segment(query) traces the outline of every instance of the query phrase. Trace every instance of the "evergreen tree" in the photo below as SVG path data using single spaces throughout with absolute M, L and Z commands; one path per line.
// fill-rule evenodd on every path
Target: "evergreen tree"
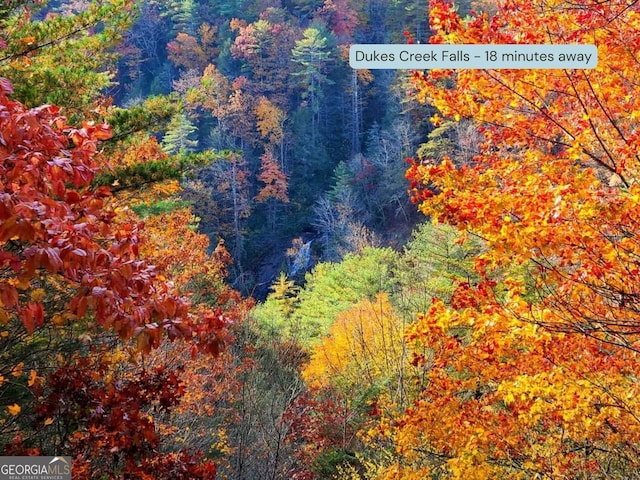
M 198 143 L 197 139 L 194 138 L 197 128 L 183 112 L 173 117 L 169 125 L 162 142 L 164 151 L 170 154 L 185 153 L 192 152 L 196 150 Z
M 299 78 L 303 89 L 302 98 L 307 101 L 312 113 L 311 122 L 312 141 L 315 145 L 318 130 L 321 104 L 324 96 L 324 86 L 334 83 L 327 75 L 327 67 L 334 53 L 334 44 L 331 34 L 322 23 L 316 23 L 305 30 L 302 39 L 296 42 L 296 45 L 292 51 L 292 60 L 298 67 L 292 74 Z
M 135 17 L 133 4 L 128 0 L 93 1 L 80 13 L 67 15 L 49 15 L 44 19 L 35 19 L 32 10 L 37 10 L 37 2 L 14 3 L 8 4 L 0 11 L 0 35 L 2 39 L 0 58 L 0 75 L 11 79 L 14 85 L 14 98 L 30 106 L 54 103 L 65 107 L 65 113 L 80 116 L 89 112 L 95 101 L 104 90 L 113 84 L 116 57 L 114 48 L 131 25 Z
M 193 0 L 169 0 L 165 5 L 166 10 L 163 14 L 164 17 L 168 17 L 173 24 L 173 29 L 172 33 L 176 34 L 180 32 L 185 33 L 191 36 L 195 36 L 196 35 L 199 22 L 198 19 L 198 4 Z

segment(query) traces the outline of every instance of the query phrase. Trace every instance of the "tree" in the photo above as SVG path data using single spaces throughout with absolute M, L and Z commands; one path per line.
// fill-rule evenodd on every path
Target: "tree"
M 163 138 L 163 147 L 166 152 L 172 154 L 193 152 L 197 147 L 198 142 L 196 138 L 193 138 L 197 128 L 184 113 L 180 113 L 172 119 L 167 128 L 167 131 Z
M 11 83 L 4 78 L 0 83 L 1 130 L 6 137 L 1 148 L 3 185 L 0 195 L 0 301 L 0 346 L 4 360 L 0 375 L 0 446 L 5 455 L 32 455 L 64 448 L 74 456 L 74 476 L 91 479 L 108 471 L 115 477 L 158 478 L 213 478 L 215 465 L 188 451 L 160 453 L 152 411 L 168 413 L 182 393 L 179 371 L 157 365 L 151 371 L 126 365 L 123 359 L 152 351 L 166 338 L 190 340 L 192 350 L 217 354 L 223 348 L 227 320 L 221 309 L 198 308 L 169 280 L 171 273 L 149 263 L 141 223 L 119 204 L 108 187 L 91 184 L 99 171 L 99 142 L 111 137 L 109 125 L 87 122 L 80 128 L 69 127 L 55 105 L 29 109 L 7 97 L 12 91 Z
M 296 285 L 294 280 L 289 280 L 285 272 L 281 272 L 270 287 L 271 291 L 264 302 L 258 303 L 252 311 L 251 316 L 256 323 L 263 335 L 283 338 L 287 340 L 291 339 L 289 326 L 298 301 L 297 297 L 301 287 Z
M 391 388 L 397 387 L 393 401 L 403 403 L 405 384 L 404 370 L 408 364 L 404 341 L 404 324 L 395 314 L 386 293 L 381 292 L 372 300 L 363 300 L 358 304 L 339 314 L 320 343 L 313 348 L 310 362 L 303 371 L 303 377 L 308 384 L 319 387 L 332 385 L 341 388 L 346 396 L 354 391 L 373 390 L 390 384 Z
M 238 77 L 231 83 L 232 91 L 225 109 L 224 124 L 233 138 L 239 140 L 239 148 L 242 152 L 245 148 L 249 148 L 256 140 L 255 115 L 255 98 L 250 92 L 249 83 L 245 77 Z
M 164 53 L 165 45 L 168 39 L 168 20 L 161 18 L 159 5 L 151 0 L 147 0 L 138 3 L 138 14 L 132 26 L 126 32 L 122 41 L 117 47 L 120 57 L 118 76 L 119 84 L 126 91 L 114 96 L 118 99 L 123 98 L 137 98 L 144 95 L 148 92 L 153 80 L 153 76 L 159 74 L 162 70 L 165 62 Z
M 182 67 L 187 69 L 202 70 L 207 65 L 208 60 L 202 48 L 195 37 L 179 31 L 175 40 L 167 44 L 168 57 L 176 67 Z
M 358 20 L 357 13 L 347 0 L 325 0 L 323 6 L 315 12 L 314 19 L 320 20 L 326 24 L 328 28 L 334 35 L 339 44 L 347 44 L 352 43 L 353 36 L 355 29 L 358 24 Z
M 271 153 L 268 151 L 261 156 L 261 170 L 257 178 L 266 185 L 260 190 L 255 198 L 259 202 L 267 202 L 268 206 L 268 216 L 271 227 L 271 232 L 275 231 L 277 208 L 277 202 L 284 203 L 289 203 L 289 198 L 287 192 L 287 178 L 280 168 L 278 163 Z
M 370 164 L 373 171 L 369 173 L 366 184 L 367 188 L 366 195 L 361 195 L 369 212 L 385 223 L 400 220 L 409 226 L 415 222 L 414 210 L 406 193 L 406 180 L 405 176 L 406 166 L 398 162 L 398 158 L 405 158 L 413 152 L 418 143 L 416 137 L 415 128 L 409 118 L 397 118 L 392 124 L 385 128 L 375 124 L 370 128 L 366 145 L 365 158 Z
M 217 32 L 217 28 L 204 22 L 199 28 L 197 32 L 197 37 L 184 32 L 179 32 L 174 40 L 167 44 L 168 58 L 178 67 L 182 67 L 188 69 L 193 69 L 202 72 L 207 65 L 217 56 L 219 50 L 215 46 Z
M 193 37 L 196 35 L 198 24 L 198 4 L 193 0 L 170 0 L 167 4 L 163 13 L 162 16 L 169 17 L 173 26 L 173 34 L 181 32 Z
M 280 168 L 286 171 L 286 166 L 284 156 L 284 151 L 285 135 L 284 124 L 286 120 L 286 113 L 276 106 L 270 100 L 265 97 L 260 97 L 255 108 L 255 112 L 257 127 L 262 138 L 268 140 L 269 144 L 278 149 L 279 153 Z
M 206 66 L 199 80 L 199 84 L 197 87 L 188 89 L 185 93 L 185 101 L 188 108 L 202 108 L 210 112 L 221 123 L 224 118 L 224 113 L 231 91 L 231 83 L 212 63 Z
M 245 360 L 248 367 L 241 375 L 242 389 L 234 406 L 238 420 L 236 429 L 231 432 L 235 449 L 232 459 L 233 470 L 235 478 L 289 478 L 288 474 L 294 462 L 294 447 L 285 441 L 291 426 L 283 418 L 283 414 L 299 395 L 303 388 L 299 373 L 300 368 L 307 358 L 307 354 L 300 345 L 288 339 L 276 336 L 268 336 L 256 329 L 256 325 L 250 321 L 245 324 L 237 344 L 238 348 L 246 349 Z
M 256 197 L 257 200 L 261 202 L 270 199 L 278 200 L 284 203 L 288 203 L 289 199 L 287 195 L 287 181 L 286 177 L 282 172 L 277 162 L 269 152 L 261 155 L 261 172 L 258 176 L 258 179 L 265 184 Z
M 302 372 L 309 389 L 297 402 L 296 407 L 304 406 L 302 413 L 292 425 L 291 437 L 298 436 L 303 459 L 317 469 L 324 462 L 336 464 L 354 461 L 353 451 L 364 451 L 360 440 L 366 437 L 369 429 L 381 420 L 381 414 L 390 419 L 392 413 L 406 406 L 410 391 L 415 390 L 414 383 L 416 373 L 410 365 L 404 338 L 405 324 L 395 313 L 386 293 L 380 292 L 373 300 L 365 299 L 340 313 L 321 341 L 313 347 L 310 360 Z M 341 449 L 346 455 L 335 455 Z
M 191 189 L 187 196 L 193 194 L 205 196 L 208 203 L 200 201 L 197 207 L 205 209 L 202 213 L 196 208 L 198 217 L 215 214 L 207 226 L 212 230 L 206 233 L 228 240 L 231 245 L 230 250 L 235 262 L 234 268 L 242 270 L 241 260 L 245 235 L 245 221 L 252 209 L 252 197 L 249 191 L 249 173 L 246 160 L 240 155 L 236 153 L 228 153 L 225 157 L 198 172 L 198 178 L 202 183 L 202 187 Z M 204 192 L 197 192 L 200 188 Z
M 251 85 L 253 95 L 258 97 L 265 96 L 280 108 L 286 108 L 288 101 L 288 95 L 291 91 L 292 86 L 288 79 L 291 73 L 291 51 L 298 35 L 298 30 L 286 20 L 285 14 L 281 9 L 267 8 L 256 22 L 248 23 L 236 20 L 231 21 L 231 28 L 238 32 L 230 51 L 233 57 L 242 60 L 245 64 L 246 75 L 252 80 Z
M 338 391 L 328 388 L 312 389 L 298 396 L 283 416 L 283 421 L 292 428 L 286 438 L 287 443 L 293 451 L 294 462 L 287 474 L 287 478 L 302 480 L 318 478 L 336 478 L 339 466 L 356 462 L 352 451 L 358 444 L 357 432 L 363 415 L 366 415 L 366 407 L 351 395 L 347 396 Z
M 634 235 L 636 201 L 637 141 L 633 135 L 636 113 L 638 105 L 635 100 L 635 60 L 627 54 L 627 45 L 640 40 L 635 34 L 629 37 L 611 23 L 604 24 L 601 15 L 633 23 L 635 16 L 620 4 L 608 4 L 603 14 L 595 7 L 584 9 L 580 23 L 592 25 L 602 49 L 610 53 L 594 71 L 577 71 L 565 74 L 549 71 L 464 71 L 455 74 L 455 89 L 442 88 L 440 82 L 452 72 L 438 72 L 430 76 L 416 75 L 420 98 L 434 103 L 444 115 L 456 118 L 468 117 L 481 125 L 484 137 L 480 152 L 471 165 L 457 167 L 448 157 L 439 163 L 417 162 L 408 174 L 420 191 L 421 210 L 439 220 L 449 222 L 480 235 L 490 247 L 484 259 L 492 266 L 507 262 L 534 262 L 539 270 L 536 281 L 545 306 L 563 310 L 567 315 L 552 323 L 558 328 L 592 334 L 606 333 L 614 336 L 613 343 L 628 344 L 623 335 L 635 332 L 636 309 L 627 299 L 633 296 L 636 289 L 628 274 L 635 269 L 634 253 L 637 247 Z M 558 42 L 581 38 L 582 32 L 558 27 L 542 32 L 511 26 L 521 14 L 520 4 L 503 9 L 498 16 L 505 25 L 498 31 L 478 17 L 465 26 L 442 4 L 432 10 L 433 24 L 445 28 L 433 41 L 468 41 L 479 36 L 510 41 L 522 36 L 529 42 Z M 544 9 L 533 18 L 545 26 L 553 14 Z M 575 13 L 569 8 L 560 8 L 562 22 L 572 22 Z M 622 72 L 626 80 L 621 84 L 615 72 Z M 466 89 L 479 87 L 472 95 Z
M 626 401 L 630 378 L 619 369 L 633 354 L 628 351 L 601 350 L 602 342 L 583 336 L 575 337 L 542 330 L 501 313 L 473 307 L 452 310 L 437 302 L 407 330 L 407 337 L 417 350 L 412 363 L 426 370 L 427 382 L 416 402 L 393 422 L 380 424 L 377 432 L 391 444 L 386 447 L 397 453 L 379 478 L 424 478 L 432 475 L 444 478 L 534 478 L 541 473 L 550 477 L 589 475 L 597 478 L 602 470 L 611 478 L 632 478 L 636 467 L 632 452 L 638 445 L 635 401 Z
M 624 2 L 584 2 L 577 10 L 571 2 L 515 2 L 501 4 L 495 16 L 478 15 L 463 21 L 449 3 L 430 2 L 434 43 L 597 43 L 601 54 L 596 70 L 444 70 L 413 74 L 418 98 L 437 107 L 440 113 L 431 119 L 467 119 L 479 127 L 482 140 L 471 161 L 457 162 L 447 156 L 440 160 L 417 158 L 408 173 L 419 209 L 437 222 L 449 223 L 461 230 L 460 243 L 476 235 L 486 248 L 473 262 L 477 280 L 458 280 L 448 306 L 438 300 L 407 329 L 407 338 L 415 343 L 415 363 L 424 367 L 428 380 L 418 399 L 394 424 L 381 424 L 378 431 L 396 453 L 378 478 L 561 478 L 633 478 L 637 472 L 638 404 L 627 396 L 637 368 L 638 312 L 633 299 L 637 294 L 637 156 L 638 62 L 629 52 L 639 44 L 637 7 Z
M 456 229 L 445 224 L 434 225 L 427 220 L 414 229 L 411 239 L 404 248 L 398 267 L 394 272 L 400 286 L 394 293 L 396 310 L 404 315 L 409 324 L 418 312 L 423 312 L 429 309 L 434 297 L 450 306 L 457 286 L 462 280 L 475 285 L 482 279 L 474 269 L 474 260 L 484 249 L 481 239 L 473 239 L 463 243 L 457 242 L 458 234 Z
M 94 158 L 99 140 L 109 138 L 110 131 L 107 125 L 86 124 L 82 129 L 72 129 L 66 126 L 55 107 L 46 107 L 28 110 L 18 103 L 9 100 L 7 94 L 11 93 L 11 84 L 4 79 L 0 99 L 6 112 L 3 128 L 8 136 L 3 149 L 3 177 L 12 180 L 13 186 L 5 184 L 1 215 L 0 240 L 3 244 L 5 276 L 0 288 L 5 315 L 18 315 L 29 332 L 44 321 L 44 308 L 41 302 L 27 302 L 15 284 L 20 282 L 23 291 L 29 289 L 41 270 L 56 275 L 76 288 L 68 303 L 70 312 L 81 318 L 90 310 L 94 312 L 97 321 L 107 327 L 115 328 L 122 337 L 131 337 L 135 333 L 144 337 L 145 325 L 155 315 L 165 316 L 168 310 L 175 312 L 167 318 L 187 315 L 187 304 L 180 297 L 172 297 L 169 289 L 155 287 L 151 267 L 143 263 L 131 264 L 137 252 L 137 227 L 131 224 L 122 226 L 118 231 L 111 231 L 111 216 L 105 203 L 110 194 L 109 189 L 101 188 L 94 191 L 89 188 L 97 170 Z M 170 319 L 163 327 L 171 328 Z M 147 308 L 137 309 L 143 302 Z M 155 339 L 149 346 L 160 339 L 154 334 Z M 74 149 L 68 150 L 70 141 Z M 149 295 L 143 301 L 142 294 Z
M 365 162 L 360 163 L 361 157 L 355 157 L 348 167 L 345 162 L 340 162 L 334 170 L 334 179 L 335 183 L 327 193 L 317 201 L 314 207 L 315 218 L 313 224 L 321 235 L 324 245 L 324 257 L 329 260 L 341 259 L 346 253 L 362 252 L 366 247 L 376 246 L 379 242 L 377 238 L 367 227 L 365 223 L 369 218 L 366 196 L 358 189 L 358 179 L 366 183 L 366 178 L 370 172 Z
M 256 143 L 257 137 L 255 120 L 256 100 L 250 92 L 249 83 L 246 77 L 241 76 L 236 78 L 231 82 L 213 65 L 208 65 L 201 78 L 200 85 L 187 91 L 186 98 L 187 106 L 192 109 L 202 108 L 206 112 L 211 114 L 217 122 L 217 126 L 211 131 L 222 135 L 222 149 L 248 149 Z
M 23 4 L 12 5 L 0 20 L 2 33 L 6 45 L 0 57 L 0 75 L 13 79 L 16 98 L 31 107 L 49 103 L 64 105 L 67 114 L 79 115 L 88 112 L 94 101 L 105 88 L 113 84 L 115 54 L 113 49 L 134 18 L 134 5 L 127 0 L 115 0 L 106 2 L 93 2 L 82 12 L 67 16 L 50 14 L 43 20 L 32 20 L 31 8 Z M 74 92 L 71 97 L 67 92 Z
M 390 289 L 394 282 L 389 273 L 396 257 L 392 250 L 380 248 L 366 248 L 358 254 L 347 254 L 341 263 L 320 263 L 306 277 L 305 287 L 298 296 L 299 301 L 293 314 L 290 327 L 295 337 L 299 338 L 302 343 L 315 342 L 333 322 L 339 313 L 366 298 L 373 300 L 378 292 Z
M 166 448 L 179 451 L 183 450 L 208 452 L 208 457 L 215 459 L 217 471 L 222 475 L 233 471 L 234 458 L 237 453 L 236 433 L 242 430 L 240 415 L 242 392 L 246 391 L 247 370 L 255 368 L 254 345 L 249 343 L 243 344 L 242 339 L 247 315 L 253 304 L 252 299 L 244 299 L 226 284 L 228 270 L 233 260 L 221 241 L 210 253 L 208 237 L 197 231 L 197 219 L 188 207 L 183 206 L 156 214 L 150 214 L 144 217 L 146 226 L 142 253 L 165 275 L 170 275 L 183 292 L 192 292 L 191 299 L 197 310 L 204 314 L 209 309 L 234 319 L 234 328 L 225 330 L 225 348 L 214 362 L 208 355 L 194 354 L 193 346 L 185 342 L 173 342 L 153 351 L 145 360 L 146 365 L 178 366 L 182 391 L 175 405 L 167 414 L 161 415 L 156 419 L 157 433 Z M 131 210 L 139 211 L 135 204 Z
M 323 87 L 333 82 L 326 74 L 326 68 L 331 59 L 333 46 L 330 38 L 330 34 L 322 23 L 317 23 L 303 31 L 303 38 L 297 41 L 295 46 L 291 52 L 291 61 L 299 66 L 292 74 L 299 78 L 303 87 L 303 98 L 308 99 L 310 109 L 312 113 L 311 118 L 312 143 L 315 144 L 319 122 L 320 108 L 323 96 Z
M 107 122 L 111 127 L 113 135 L 108 140 L 107 146 L 112 146 L 122 141 L 125 142 L 133 136 L 142 132 L 149 133 L 158 133 L 164 129 L 168 123 L 178 112 L 178 107 L 175 96 L 150 96 L 140 103 L 124 108 L 109 105 L 104 108 L 99 110 Z
M 189 453 L 185 451 L 159 453 L 160 438 L 157 434 L 153 418 L 148 412 L 154 410 L 160 414 L 168 414 L 175 405 L 182 394 L 183 385 L 176 372 L 163 366 L 117 375 L 117 367 L 109 361 L 114 357 L 104 350 L 100 355 L 76 358 L 68 365 L 55 370 L 46 378 L 47 397 L 36 406 L 33 422 L 63 433 L 58 443 L 47 447 L 57 450 L 62 449 L 73 458 L 73 477 L 85 480 L 104 478 L 105 472 L 113 478 L 123 477 L 171 479 L 213 479 L 216 474 L 216 466 L 209 460 L 203 460 L 202 455 Z M 15 440 L 6 453 L 13 455 L 38 454 L 39 450 L 27 450 Z M 43 389 L 34 388 L 35 394 Z

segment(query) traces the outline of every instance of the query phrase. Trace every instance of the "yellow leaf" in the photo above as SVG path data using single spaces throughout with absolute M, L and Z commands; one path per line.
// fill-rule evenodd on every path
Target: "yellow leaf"
M 14 404 L 7 407 L 8 413 L 14 416 L 15 416 L 19 414 L 21 410 L 21 408 L 18 404 Z
M 181 191 L 181 187 L 178 181 L 171 180 L 166 182 L 155 184 L 151 187 L 154 195 L 174 195 Z
M 46 426 L 51 425 L 54 421 L 55 420 L 51 417 L 49 417 L 44 420 L 44 425 Z
M 31 300 L 34 302 L 41 302 L 45 299 L 46 295 L 46 292 L 41 288 L 37 288 L 32 291 L 30 297 L 31 295 Z

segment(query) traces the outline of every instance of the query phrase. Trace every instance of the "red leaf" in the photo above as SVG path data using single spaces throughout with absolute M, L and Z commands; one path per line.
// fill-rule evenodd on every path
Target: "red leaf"
M 27 330 L 29 334 L 32 334 L 36 326 L 42 325 L 44 321 L 44 312 L 42 304 L 38 303 L 29 303 L 21 312 L 21 316 L 23 324 Z
M 46 262 L 43 262 L 43 266 L 53 273 L 57 272 L 62 268 L 63 264 L 62 260 L 60 256 L 57 248 L 48 247 L 43 250 L 43 252 L 46 257 Z
M 75 310 L 76 315 L 80 318 L 82 318 L 86 313 L 88 309 L 89 305 L 88 298 L 83 296 L 78 299 Z
M 18 293 L 16 288 L 3 282 L 0 285 L 0 302 L 4 307 L 9 308 L 15 307 L 18 303 Z
M 71 190 L 66 192 L 65 200 L 66 202 L 67 203 L 71 205 L 72 204 L 78 203 L 81 199 L 81 197 L 79 193 L 75 191 Z

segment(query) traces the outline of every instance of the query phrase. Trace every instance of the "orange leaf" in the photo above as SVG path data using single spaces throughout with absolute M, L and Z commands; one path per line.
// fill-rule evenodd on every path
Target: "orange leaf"
M 20 364 L 15 365 L 11 371 L 11 375 L 15 377 L 17 377 L 21 376 L 23 372 L 24 364 L 23 362 L 18 363 Z
M 34 385 L 38 378 L 37 373 L 36 371 L 32 369 L 30 372 L 30 373 L 28 381 L 28 386 L 30 387 Z

